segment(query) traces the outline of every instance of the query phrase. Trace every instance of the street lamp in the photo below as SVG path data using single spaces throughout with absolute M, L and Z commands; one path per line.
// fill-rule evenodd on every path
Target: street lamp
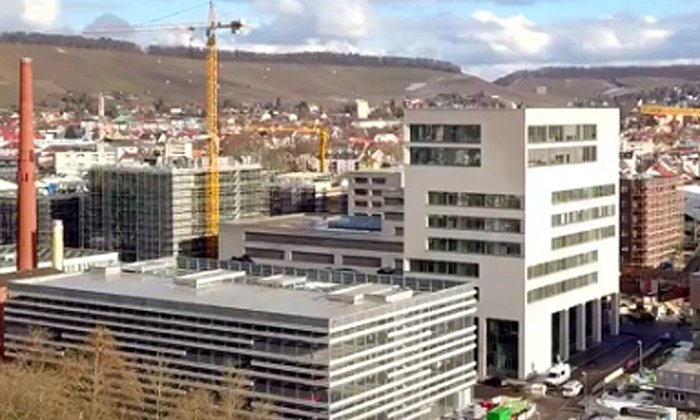
M 643 344 L 641 340 L 637 340 L 637 342 L 639 353 L 639 370 L 640 380 L 642 379 L 643 365 Z

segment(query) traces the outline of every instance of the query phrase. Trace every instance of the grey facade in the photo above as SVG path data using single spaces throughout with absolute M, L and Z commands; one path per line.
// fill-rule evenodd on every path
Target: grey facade
M 669 362 L 657 370 L 657 381 L 655 385 L 655 395 L 657 403 L 661 405 L 674 407 L 686 411 L 700 412 L 700 365 L 695 363 L 677 362 Z
M 474 289 L 467 284 L 421 294 L 403 287 L 381 284 L 342 285 L 308 280 L 301 276 L 280 275 L 258 278 L 239 272 L 217 270 L 171 278 L 124 272 L 110 268 L 80 274 L 56 276 L 9 284 L 10 296 L 5 309 L 5 353 L 12 358 L 24 349 L 31 327 L 47 328 L 54 348 L 61 350 L 79 347 L 96 324 L 111 328 L 125 356 L 144 364 L 165 362 L 184 383 L 203 380 L 215 387 L 232 364 L 250 379 L 248 398 L 270 400 L 279 419 L 432 419 L 469 403 L 476 375 L 474 370 L 475 328 L 472 321 L 476 303 Z

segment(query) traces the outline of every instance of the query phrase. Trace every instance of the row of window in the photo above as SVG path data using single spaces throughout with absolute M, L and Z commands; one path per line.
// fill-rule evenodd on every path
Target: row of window
M 533 149 L 528 151 L 528 164 L 530 168 L 563 165 L 595 162 L 597 159 L 597 148 L 594 146 L 585 146 L 583 147 L 566 147 L 539 149 Z
M 566 190 L 558 191 L 552 193 L 552 204 L 559 204 L 580 201 L 611 196 L 615 195 L 615 184 L 608 184 L 606 185 L 602 185 Z
M 528 143 L 535 144 L 540 143 L 559 142 L 582 141 L 592 141 L 597 140 L 597 126 L 593 124 L 587 125 L 552 125 L 548 126 L 536 125 L 528 127 Z
M 587 209 L 552 215 L 552 226 L 556 227 L 585 222 L 607 217 L 614 216 L 615 214 L 615 205 L 607 205 Z
M 439 215 L 428 215 L 428 227 L 433 228 L 480 231 L 522 233 L 522 221 L 517 219 L 491 218 L 461 216 Z
M 386 183 L 386 179 L 384 178 L 371 178 L 372 184 L 381 185 L 387 184 Z M 368 178 L 366 177 L 355 177 L 354 180 L 356 184 L 367 184 L 368 182 Z
M 529 304 L 556 296 L 597 283 L 598 281 L 598 273 L 596 272 L 591 273 L 545 286 L 529 291 L 527 299 Z
M 528 267 L 528 279 L 534 279 L 588 264 L 593 263 L 598 261 L 598 250 L 585 253 L 579 254 L 542 263 Z
M 458 143 L 479 144 L 481 141 L 481 125 L 432 125 L 420 124 L 410 126 L 410 142 L 422 142 L 431 143 L 435 142 L 446 143 Z
M 455 276 L 479 278 L 479 264 L 448 261 L 439 261 L 415 259 L 410 261 L 410 271 L 415 272 L 429 274 L 453 275 Z
M 519 243 L 473 240 L 446 238 L 428 238 L 428 251 L 451 252 L 465 254 L 471 254 L 522 257 L 522 245 Z
M 410 152 L 411 159 L 410 164 L 415 165 L 445 166 L 468 167 L 481 167 L 481 150 L 474 148 L 453 148 L 431 147 L 411 147 Z
M 446 192 L 436 192 L 432 191 L 428 193 L 428 205 L 435 205 L 444 206 L 467 207 L 489 208 L 508 209 L 523 209 L 523 198 L 515 195 L 493 194 L 466 193 Z
M 609 238 L 615 236 L 615 226 L 608 226 L 606 227 L 560 236 L 552 239 L 552 249 L 555 250 L 578 245 L 590 242 L 597 241 Z

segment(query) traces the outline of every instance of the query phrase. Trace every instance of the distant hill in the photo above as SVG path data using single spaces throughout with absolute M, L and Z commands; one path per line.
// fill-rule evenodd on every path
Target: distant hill
M 571 67 L 550 67 L 534 70 L 516 71 L 498 79 L 493 83 L 521 93 L 534 93 L 538 87 L 547 87 L 547 94 L 564 96 L 589 98 L 599 96 L 608 96 L 612 97 L 636 92 L 646 89 L 679 85 L 687 83 L 695 83 L 700 81 L 700 66 L 694 65 L 675 65 L 671 66 Z
M 16 105 L 18 88 L 18 63 L 21 56 L 31 56 L 35 62 L 35 86 L 37 102 L 58 97 L 68 92 L 95 95 L 99 92 L 121 92 L 137 95 L 147 101 L 161 98 L 170 104 L 202 103 L 204 94 L 205 67 L 201 51 L 175 48 L 154 48 L 144 51 L 132 44 L 119 41 L 32 34 L 6 34 L 0 36 L 0 106 Z M 374 102 L 405 97 L 405 89 L 416 83 L 424 83 L 434 79 L 457 74 L 458 68 L 447 63 L 431 60 L 310 53 L 274 55 L 233 52 L 222 54 L 220 75 L 221 101 L 246 102 L 274 101 L 278 97 L 287 103 L 305 100 L 324 105 L 340 104 L 358 98 L 364 98 Z

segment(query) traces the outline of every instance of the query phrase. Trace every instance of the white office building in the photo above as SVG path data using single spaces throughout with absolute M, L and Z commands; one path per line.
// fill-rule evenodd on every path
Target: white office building
M 619 280 L 618 197 L 619 110 L 615 109 L 573 109 L 550 109 L 412 110 L 407 113 L 404 138 L 411 140 L 406 143 L 405 217 L 404 252 L 406 270 L 474 282 L 478 289 L 478 372 L 481 377 L 496 373 L 522 378 L 546 371 L 559 356 L 565 359 L 600 342 L 605 335 L 618 333 Z

